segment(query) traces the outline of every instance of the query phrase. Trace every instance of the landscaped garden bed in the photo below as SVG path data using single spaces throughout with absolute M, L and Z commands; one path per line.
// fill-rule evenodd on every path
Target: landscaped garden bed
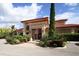
M 65 46 L 67 41 L 63 35 L 61 35 L 57 34 L 56 37 L 47 38 L 49 37 L 47 36 L 43 37 L 39 43 L 38 44 L 39 46 L 46 47 L 64 47 Z
M 30 38 L 28 35 L 15 35 L 11 36 L 6 36 L 6 41 L 10 44 L 18 44 L 22 43 L 27 42 L 31 39 Z
M 2 28 L 0 30 L 0 39 L 4 39 L 8 42 L 6 43 L 13 44 L 18 44 L 22 43 L 27 42 L 30 40 L 30 36 L 29 35 L 25 35 L 21 34 L 23 35 L 17 33 L 13 28 L 12 26 L 12 29 L 8 29 L 4 28 L 6 29 Z

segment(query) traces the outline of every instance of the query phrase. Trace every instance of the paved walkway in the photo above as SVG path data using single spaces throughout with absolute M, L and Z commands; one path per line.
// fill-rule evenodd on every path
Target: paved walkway
M 3 39 L 1 40 L 0 38 L 0 55 L 5 56 L 79 56 L 79 46 L 78 46 L 74 44 L 78 42 L 68 42 L 68 43 L 66 48 L 50 48 L 46 47 L 48 48 L 43 48 L 35 45 L 35 43 L 31 42 L 20 44 L 16 45 L 4 44 L 7 42 Z

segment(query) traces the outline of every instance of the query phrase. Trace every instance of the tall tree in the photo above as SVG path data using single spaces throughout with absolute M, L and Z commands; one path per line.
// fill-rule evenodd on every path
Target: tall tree
M 49 34 L 48 35 L 49 39 L 53 39 L 55 36 L 55 4 L 53 3 L 51 3 L 50 12 L 50 19 L 49 30 Z

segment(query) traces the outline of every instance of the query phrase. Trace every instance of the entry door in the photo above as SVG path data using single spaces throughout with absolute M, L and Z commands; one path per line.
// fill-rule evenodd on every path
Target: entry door
M 40 29 L 32 29 L 32 36 L 33 40 L 37 39 L 41 39 L 42 37 L 42 30 Z
M 42 37 L 42 29 L 38 29 L 38 39 L 41 39 Z
M 38 34 L 36 33 L 36 29 L 32 29 L 32 36 L 33 40 L 38 39 L 38 35 L 37 37 Z

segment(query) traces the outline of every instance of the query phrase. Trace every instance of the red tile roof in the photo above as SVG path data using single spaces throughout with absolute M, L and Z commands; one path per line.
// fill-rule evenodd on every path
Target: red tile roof
M 43 17 L 45 18 L 39 18 L 27 20 L 21 21 L 23 24 L 23 22 L 30 23 L 40 22 L 47 21 L 48 23 L 48 17 Z M 56 22 L 65 21 L 67 21 L 67 19 L 59 19 L 61 20 L 56 20 Z
M 16 29 L 16 32 L 23 32 L 23 28 L 19 29 Z
M 55 27 L 59 28 L 63 28 L 74 27 L 79 27 L 79 24 L 66 24 L 62 25 L 58 25 Z
M 56 20 L 56 22 L 63 21 L 67 21 L 67 19 L 59 19 L 61 20 Z
M 79 27 L 79 24 L 65 24 L 65 21 L 67 21 L 67 19 L 56 20 L 56 22 L 57 24 L 55 26 L 56 26 L 56 28 L 69 28 L 69 27 Z M 45 18 L 37 18 L 37 19 L 25 20 L 25 21 L 21 21 L 23 23 L 25 22 L 25 23 L 46 22 L 48 23 L 48 17 L 45 17 Z M 19 29 L 16 30 L 17 32 L 22 32 L 23 31 L 23 28 Z M 62 22 L 64 22 L 62 23 Z M 59 24 L 58 23 L 59 23 Z M 62 25 L 63 24 L 63 25 Z
M 48 24 L 48 17 L 44 17 L 46 18 L 40 18 L 27 20 L 21 21 L 22 23 L 26 22 L 24 23 L 30 23 L 41 22 L 45 22 L 45 20 Z
M 79 24 L 67 24 L 63 25 L 59 25 L 55 27 L 57 28 L 64 28 L 75 27 L 79 27 Z M 20 33 L 23 32 L 23 28 L 19 29 L 15 30 Z

